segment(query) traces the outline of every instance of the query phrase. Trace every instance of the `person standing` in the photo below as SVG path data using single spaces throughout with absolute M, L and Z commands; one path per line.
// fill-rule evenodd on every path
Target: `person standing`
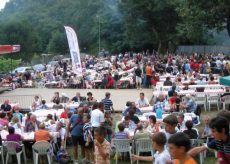
M 148 63 L 148 64 L 145 69 L 146 75 L 147 84 L 147 88 L 149 88 L 151 85 L 151 79 L 153 74 L 152 70 L 151 63 Z
M 74 156 L 75 164 L 79 163 L 78 162 L 78 145 L 80 145 L 81 149 L 81 154 L 83 159 L 85 157 L 84 146 L 83 128 L 84 123 L 83 120 L 83 112 L 84 114 L 83 108 L 79 107 L 77 111 L 79 112 L 77 114 L 73 114 L 70 119 L 68 126 L 68 131 L 71 133 L 73 145 L 74 145 Z
M 110 164 L 110 158 L 111 146 L 110 144 L 105 138 L 106 129 L 103 127 L 99 127 L 95 129 L 94 137 L 95 139 L 95 150 L 94 154 L 95 158 L 95 164 Z
M 136 83 L 136 87 L 137 89 L 141 89 L 142 81 L 142 70 L 141 70 L 139 65 L 138 65 L 136 70 L 135 71 Z
M 111 94 L 108 92 L 106 92 L 105 97 L 102 101 L 104 105 L 104 111 L 107 112 L 112 112 L 110 111 L 114 112 L 113 103 L 111 99 L 110 98 Z
M 95 103 L 94 106 L 96 109 L 93 109 L 91 113 L 91 124 L 94 129 L 100 126 L 104 123 L 105 120 L 103 110 L 104 105 L 101 101 L 100 103 Z

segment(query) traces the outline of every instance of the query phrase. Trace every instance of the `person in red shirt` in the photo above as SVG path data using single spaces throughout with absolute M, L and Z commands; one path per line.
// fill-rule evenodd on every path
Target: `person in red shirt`
M 69 108 L 70 107 L 65 107 L 64 110 L 65 111 L 61 113 L 60 118 L 60 119 L 64 118 L 62 119 L 67 119 L 68 118 Z
M 108 80 L 107 89 L 111 89 L 113 87 L 114 81 L 111 74 L 108 75 Z
M 190 61 L 190 65 L 192 70 L 194 70 L 195 66 L 194 68 L 195 64 L 193 61 Z
M 194 70 L 198 72 L 200 67 L 199 63 L 197 61 L 194 65 Z

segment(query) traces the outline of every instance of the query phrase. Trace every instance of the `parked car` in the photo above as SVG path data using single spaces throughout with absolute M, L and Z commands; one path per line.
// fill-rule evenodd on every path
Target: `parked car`
M 58 61 L 51 61 L 47 64 L 50 65 L 51 67 L 55 67 L 53 66 L 58 65 Z
M 33 72 L 34 71 L 32 67 L 19 67 L 15 69 L 11 72 L 14 74 L 15 74 L 16 70 L 18 73 L 24 73 L 28 71 Z
M 40 72 L 45 70 L 45 66 L 42 64 L 37 64 L 32 67 L 36 72 Z

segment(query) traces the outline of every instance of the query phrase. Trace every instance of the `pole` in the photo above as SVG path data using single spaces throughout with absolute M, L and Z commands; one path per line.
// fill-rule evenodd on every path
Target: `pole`
M 98 16 L 99 29 L 99 54 L 100 52 L 101 47 L 100 49 L 101 46 L 101 42 L 100 44 L 101 40 L 100 35 L 101 31 L 100 22 L 100 16 Z
M 13 72 L 12 67 L 12 57 L 13 49 L 11 49 L 11 54 L 10 52 L 11 60 L 11 64 L 10 68 L 11 66 L 10 70 L 11 68 L 11 74 L 13 78 L 12 70 Z M 11 46 L 12 46 L 12 45 L 11 44 Z

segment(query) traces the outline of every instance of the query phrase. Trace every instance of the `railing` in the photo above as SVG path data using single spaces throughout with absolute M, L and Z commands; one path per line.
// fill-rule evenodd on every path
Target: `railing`
M 35 96 L 39 96 L 39 97 L 41 101 L 42 97 L 41 95 L 8 95 L 10 96 L 5 95 L 4 96 L 0 96 L 0 104 L 3 104 L 5 100 L 9 100 L 10 102 L 10 104 L 19 104 L 17 105 L 21 108 L 26 108 L 24 109 L 31 107 L 32 103 L 33 103 L 34 99 Z

